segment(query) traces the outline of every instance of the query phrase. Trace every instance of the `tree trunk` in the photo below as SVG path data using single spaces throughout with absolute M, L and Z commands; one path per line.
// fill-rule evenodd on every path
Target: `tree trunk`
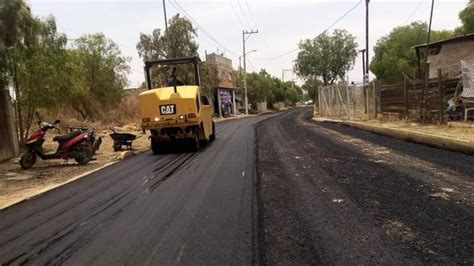
M 74 110 L 78 112 L 81 116 L 83 120 L 86 120 L 88 116 L 87 113 L 88 112 L 83 111 L 82 108 L 73 104 L 74 105 L 71 105 Z
M 14 87 L 16 99 L 16 104 L 15 108 L 17 113 L 17 123 L 19 131 L 20 141 L 21 144 L 24 144 L 25 139 L 24 136 L 24 129 L 22 121 L 23 121 L 21 102 L 21 98 L 19 85 L 18 78 L 17 67 L 15 63 L 13 77 L 14 75 Z

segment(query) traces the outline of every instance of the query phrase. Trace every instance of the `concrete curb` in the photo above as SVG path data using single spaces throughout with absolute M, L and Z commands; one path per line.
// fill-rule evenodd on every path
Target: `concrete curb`
M 41 189 L 33 194 L 26 197 L 6 204 L 2 206 L 0 206 L 0 211 L 3 211 L 13 206 L 24 202 L 33 199 L 42 195 L 43 194 L 62 186 L 75 181 L 91 174 L 99 171 L 106 168 L 125 160 L 117 160 L 108 163 L 95 169 L 86 172 L 73 177 L 72 178 L 60 183 L 48 186 Z M 135 156 L 143 153 L 147 151 L 148 150 L 142 150 L 144 151 L 139 151 L 135 152 Z
M 312 120 L 323 122 L 331 122 L 340 123 L 344 125 L 382 135 L 384 135 L 399 139 L 413 142 L 437 148 L 473 155 L 474 153 L 474 143 L 472 142 L 455 139 L 418 132 L 401 129 L 389 128 L 375 126 L 357 122 L 326 119 L 316 118 Z

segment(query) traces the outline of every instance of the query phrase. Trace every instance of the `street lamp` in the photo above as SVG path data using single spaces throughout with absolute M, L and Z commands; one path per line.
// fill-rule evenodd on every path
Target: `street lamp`
M 243 56 L 239 56 L 239 70 L 241 74 L 241 67 L 242 69 L 241 64 L 241 60 Z M 255 49 L 253 50 L 248 52 L 244 55 L 247 55 L 253 52 L 257 52 L 257 50 Z
M 248 114 L 248 99 L 247 90 L 246 71 L 246 45 L 245 47 L 246 40 L 253 34 L 257 34 L 258 32 L 258 30 L 254 31 L 254 30 L 249 31 L 245 30 L 242 32 L 243 48 L 243 56 L 244 76 L 244 82 L 245 100 L 245 113 Z M 246 35 L 248 35 L 247 39 L 246 37 Z

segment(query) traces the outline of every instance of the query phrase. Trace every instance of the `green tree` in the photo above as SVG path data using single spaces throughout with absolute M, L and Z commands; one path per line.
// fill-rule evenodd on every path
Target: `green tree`
M 177 14 L 170 19 L 168 30 L 162 33 L 161 29 L 154 29 L 152 34 L 141 33 L 136 47 L 138 52 L 139 56 L 145 60 L 169 58 L 185 57 L 197 55 L 198 45 L 195 40 L 197 36 L 197 30 L 188 19 Z M 168 67 L 155 67 L 151 69 L 153 82 L 160 84 L 164 84 L 165 79 L 171 74 L 171 69 Z M 177 78 L 186 84 L 191 84 L 194 74 L 192 67 L 183 65 L 177 67 Z
M 0 32 L 1 36 L 0 51 L 0 84 L 2 89 L 11 86 L 14 88 L 16 96 L 15 109 L 18 119 L 18 127 L 20 131 L 20 136 L 24 136 L 24 128 L 23 123 L 19 122 L 23 120 L 23 113 L 21 107 L 21 98 L 20 87 L 18 83 L 18 71 L 23 65 L 25 51 L 31 39 L 31 31 L 33 20 L 30 9 L 23 0 L 13 0 L 4 2 L 2 0 L 0 11 Z
M 426 43 L 428 27 L 426 23 L 418 22 L 413 22 L 412 24 L 394 28 L 389 35 L 383 37 L 378 41 L 374 48 L 374 56 L 370 65 L 370 69 L 380 81 L 387 83 L 396 83 L 403 79 L 403 73 L 410 76 L 414 76 L 417 65 L 417 58 L 415 50 L 413 47 L 420 44 Z M 446 31 L 433 31 L 431 37 L 431 41 L 435 41 L 445 39 L 453 36 L 453 32 L 444 30 Z
M 462 10 L 459 14 L 459 18 L 462 22 L 462 26 L 458 28 L 457 28 L 455 32 L 459 35 L 464 34 L 469 34 L 474 33 L 474 0 L 470 0 L 465 9 Z
M 212 95 L 212 89 L 218 87 L 220 82 L 218 74 L 218 70 L 216 66 L 214 64 L 210 64 L 206 62 L 204 62 L 200 64 L 201 86 L 201 93 L 205 95 L 210 96 Z
M 338 78 L 343 79 L 346 73 L 353 67 L 357 53 L 357 44 L 354 36 L 350 34 L 345 30 L 335 30 L 332 34 L 324 33 L 312 39 L 307 39 L 299 43 L 299 52 L 294 67 L 296 74 L 302 78 L 307 79 L 321 79 L 324 85 L 333 84 Z
M 25 138 L 28 133 L 34 118 L 34 113 L 40 108 L 50 108 L 56 106 L 62 99 L 58 97 L 64 75 L 63 70 L 65 62 L 65 58 L 67 38 L 64 34 L 61 34 L 56 31 L 56 23 L 54 17 L 49 17 L 45 19 L 34 18 L 32 25 L 32 34 L 31 39 L 27 46 L 20 54 L 20 59 L 16 70 L 14 87 L 18 89 L 17 98 L 21 100 L 19 106 L 23 114 L 21 122 L 26 127 Z
M 69 51 L 68 61 L 71 63 L 67 66 L 70 76 L 69 83 L 71 91 L 68 103 L 81 115 L 83 119 L 92 118 L 97 114 L 97 109 L 112 106 L 120 100 L 127 82 L 126 75 L 129 70 L 128 61 L 130 59 L 122 55 L 120 50 L 116 43 L 106 37 L 101 33 L 97 33 L 90 35 L 85 35 L 76 40 L 73 49 Z
M 321 84 L 321 82 L 315 79 L 310 79 L 306 80 L 302 87 L 303 90 L 307 91 L 308 95 L 309 98 L 315 102 L 317 100 L 318 94 L 318 88 Z
M 62 70 L 63 61 L 61 57 L 64 53 L 67 40 L 66 36 L 58 33 L 56 29 L 56 23 L 54 17 L 43 19 L 32 17 L 29 6 L 20 0 L 5 1 L 0 11 L 0 32 L 1 36 L 0 51 L 0 85 L 3 89 L 7 86 L 13 88 L 15 93 L 15 107 L 20 138 L 23 141 L 27 134 L 34 118 L 34 112 L 41 107 L 51 107 L 57 103 L 57 90 L 61 81 L 57 74 Z
M 257 102 L 267 102 L 268 106 L 271 107 L 278 102 L 283 102 L 287 104 L 294 104 L 302 99 L 303 92 L 300 87 L 299 87 L 292 81 L 283 82 L 279 79 L 270 75 L 265 69 L 262 69 L 258 72 L 247 73 L 247 83 L 249 103 L 250 103 L 255 107 Z M 236 72 L 238 86 L 243 85 L 238 77 L 242 75 L 238 72 Z

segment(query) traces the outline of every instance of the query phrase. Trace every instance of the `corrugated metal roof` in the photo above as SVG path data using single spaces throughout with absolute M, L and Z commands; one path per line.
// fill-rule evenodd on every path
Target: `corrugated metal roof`
M 474 40 L 474 34 L 466 34 L 468 35 L 459 36 L 451 38 L 429 43 L 430 47 L 439 46 L 448 43 L 458 42 L 470 40 Z M 412 48 L 418 49 L 428 46 L 425 44 L 421 44 L 413 47 Z

